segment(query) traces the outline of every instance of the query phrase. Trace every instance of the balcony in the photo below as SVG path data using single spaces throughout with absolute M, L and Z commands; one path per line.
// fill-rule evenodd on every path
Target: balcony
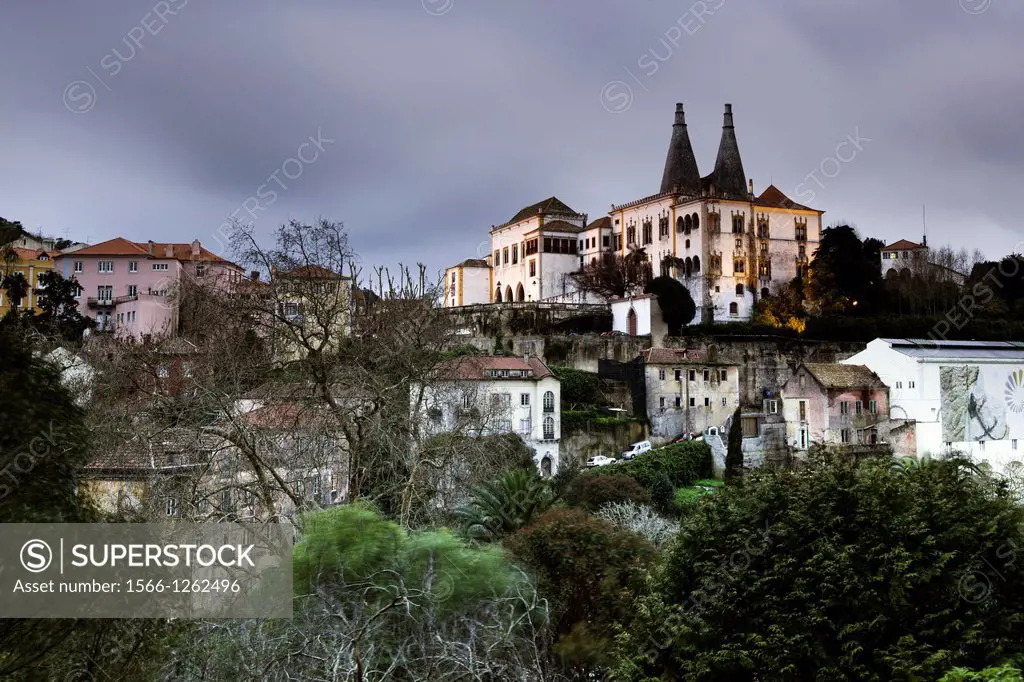
M 114 299 L 108 298 L 89 297 L 87 300 L 87 304 L 89 308 L 100 308 L 113 307 L 114 303 Z
M 137 295 L 126 295 L 113 298 L 113 305 L 119 305 L 123 303 L 131 302 L 139 300 Z

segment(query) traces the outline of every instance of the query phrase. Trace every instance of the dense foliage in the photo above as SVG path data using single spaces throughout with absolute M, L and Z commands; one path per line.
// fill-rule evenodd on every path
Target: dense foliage
M 738 406 L 732 417 L 728 435 L 724 477 L 727 482 L 733 482 L 742 475 L 744 461 L 742 447 L 742 411 Z
M 549 366 L 560 382 L 561 399 L 563 403 L 570 405 L 598 405 L 601 401 L 601 381 L 598 374 L 563 366 Z
M 953 461 L 935 461 L 926 466 L 905 468 L 884 459 L 858 464 L 821 453 L 796 472 L 764 470 L 749 474 L 742 487 L 729 488 L 684 518 L 680 539 L 660 568 L 652 593 L 639 601 L 637 622 L 620 639 L 619 679 L 641 680 L 653 677 L 692 680 L 859 680 L 936 679 L 956 664 L 979 669 L 1024 650 L 1022 612 L 1024 587 L 1018 577 L 1016 548 L 1020 545 L 1024 512 L 1012 502 L 1004 487 Z
M 633 601 L 643 587 L 641 568 L 655 557 L 654 547 L 636 534 L 618 529 L 608 522 L 577 509 L 562 509 L 548 512 L 531 525 L 508 538 L 505 544 L 517 559 L 533 569 L 538 577 L 538 589 L 550 601 L 556 650 L 565 665 L 580 674 L 610 664 L 611 641 L 616 625 L 629 624 L 633 610 Z
M 627 502 L 632 502 L 642 504 L 649 504 L 651 500 L 650 493 L 632 477 L 620 474 L 600 475 L 578 477 L 569 487 L 565 497 L 568 504 L 580 507 L 593 512 L 608 504 Z
M 506 473 L 499 478 L 476 486 L 472 490 L 470 502 L 458 509 L 455 514 L 461 520 L 467 537 L 479 540 L 497 540 L 529 523 L 534 517 L 548 508 L 554 500 L 548 483 L 541 479 L 535 470 L 518 469 Z
M 651 280 L 644 289 L 645 293 L 656 294 L 663 319 L 670 335 L 678 335 L 681 331 L 682 327 L 690 323 L 696 315 L 696 305 L 688 289 L 676 277 L 662 276 Z

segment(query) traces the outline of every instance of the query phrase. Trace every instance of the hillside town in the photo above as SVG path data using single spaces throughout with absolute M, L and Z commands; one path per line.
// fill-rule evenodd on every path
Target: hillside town
M 139 19 L 124 0 L 54 14 L 27 2 L 5 9 L 5 46 L 38 58 L 8 75 L 0 231 L 0 679 L 15 682 L 287 682 L 1024 681 L 1024 585 L 1015 553 L 1024 543 L 1024 249 L 1012 201 L 1024 166 L 1017 138 L 1021 12 L 994 2 L 965 0 L 942 7 L 783 6 L 699 1 L 682 9 L 655 2 L 579 11 L 559 4 L 423 0 L 417 6 L 159 1 Z M 124 38 L 89 62 L 79 51 L 114 30 Z

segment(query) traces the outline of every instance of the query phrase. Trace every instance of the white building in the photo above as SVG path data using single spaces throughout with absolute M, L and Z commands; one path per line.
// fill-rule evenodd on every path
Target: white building
M 1024 438 L 1024 342 L 937 341 L 916 339 L 875 339 L 862 351 L 843 363 L 865 365 L 874 371 L 890 389 L 890 419 L 913 421 L 915 448 L 918 455 L 939 455 L 953 451 L 963 452 L 991 465 L 999 473 L 1012 461 L 1024 461 L 1018 442 Z
M 915 262 L 918 258 L 927 258 L 928 249 L 926 245 L 916 243 L 903 239 L 883 247 L 880 253 L 881 261 L 881 273 L 884 279 L 902 275 L 909 276 L 913 270 Z
M 534 451 L 534 459 L 542 475 L 549 476 L 557 472 L 559 464 L 560 424 L 560 382 L 543 361 L 537 357 L 465 356 L 443 362 L 428 385 L 414 387 L 410 398 L 422 440 L 440 433 L 456 432 L 469 436 L 486 436 L 514 432 Z
M 621 332 L 630 336 L 651 336 L 653 343 L 659 344 L 669 332 L 664 320 L 656 294 L 641 294 L 612 300 L 610 306 L 612 314 L 612 327 L 613 331 Z
M 804 271 L 819 243 L 822 212 L 793 202 L 772 184 L 759 195 L 753 193 L 753 181 L 746 178 L 736 140 L 731 105 L 726 103 L 722 135 L 714 170 L 702 178 L 690 144 L 682 104 L 677 104 L 671 140 L 659 194 L 612 207 L 613 247 L 623 256 L 632 250 L 643 249 L 654 266 L 655 274 L 676 276 L 687 286 L 698 308 L 700 322 L 749 320 L 755 302 Z
M 706 351 L 668 348 L 650 348 L 641 354 L 644 364 L 647 410 L 651 426 L 651 440 L 668 440 L 684 432 L 702 432 L 710 426 L 722 427 L 739 405 L 739 366 L 712 360 Z
M 445 272 L 445 284 L 444 307 L 456 307 L 490 303 L 491 281 L 491 268 L 486 259 L 468 259 L 457 265 L 449 268 Z
M 522 209 L 508 222 L 491 228 L 490 280 L 486 298 L 489 303 L 528 301 L 579 301 L 570 275 L 607 257 L 643 250 L 655 275 L 673 275 L 686 285 L 700 312 L 697 322 L 749 320 L 755 302 L 803 272 L 819 243 L 823 212 L 794 202 L 772 184 L 755 196 L 752 180 L 746 179 L 736 140 L 731 105 L 726 103 L 722 135 L 714 170 L 702 178 L 690 143 L 682 105 L 677 103 L 674 124 L 659 193 L 620 205 L 612 205 L 608 216 L 587 224 L 587 215 L 574 210 L 554 197 Z M 461 305 L 458 291 L 451 283 L 455 267 L 446 272 L 446 284 L 456 295 L 445 295 L 445 306 L 468 305 L 464 301 L 484 299 L 479 282 L 464 286 Z

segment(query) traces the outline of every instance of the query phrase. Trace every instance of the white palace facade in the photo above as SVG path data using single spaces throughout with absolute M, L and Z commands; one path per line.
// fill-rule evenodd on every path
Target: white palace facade
M 726 104 L 720 145 L 714 168 L 708 176 L 701 176 L 690 142 L 682 104 L 678 103 L 659 193 L 644 198 L 612 206 L 608 215 L 588 224 L 586 216 L 554 197 L 522 209 L 508 222 L 491 228 L 491 253 L 484 258 L 467 260 L 446 270 L 445 307 L 527 301 L 588 301 L 588 296 L 577 291 L 571 274 L 603 258 L 643 250 L 653 274 L 674 276 L 687 286 L 699 310 L 695 323 L 749 320 L 755 302 L 804 272 L 819 243 L 823 212 L 794 202 L 772 184 L 757 196 L 745 175 L 736 139 L 731 105 Z

